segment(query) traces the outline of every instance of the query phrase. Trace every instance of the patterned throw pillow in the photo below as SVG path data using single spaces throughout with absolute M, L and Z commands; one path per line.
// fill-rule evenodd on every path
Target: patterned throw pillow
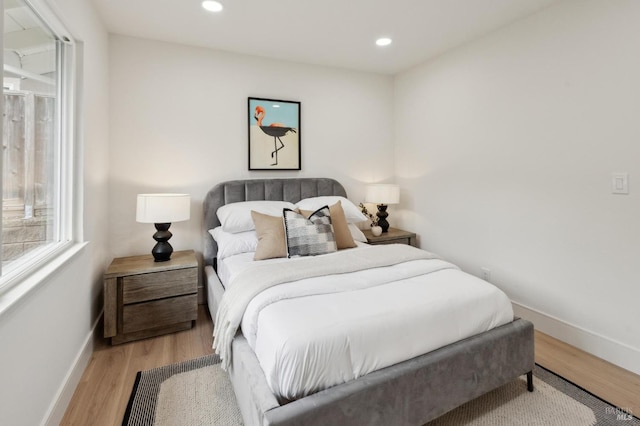
M 348 225 L 344 210 L 342 207 L 340 199 L 334 204 L 329 206 L 330 214 L 335 238 L 338 250 L 343 249 L 357 247 Z M 307 217 L 313 212 L 300 209 L 300 213 Z
M 317 255 L 335 252 L 337 248 L 328 205 L 324 206 L 311 214 L 308 219 L 301 214 L 286 208 L 283 210 L 288 257 Z

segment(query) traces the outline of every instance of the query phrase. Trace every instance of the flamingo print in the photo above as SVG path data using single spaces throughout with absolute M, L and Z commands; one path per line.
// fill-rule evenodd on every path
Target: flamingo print
M 294 128 L 288 127 L 281 123 L 273 123 L 264 126 L 262 122 L 266 114 L 265 110 L 262 106 L 258 105 L 255 109 L 253 118 L 257 120 L 257 124 L 264 133 L 274 137 L 274 151 L 271 152 L 271 157 L 275 158 L 275 162 L 272 166 L 278 165 L 278 151 L 284 148 L 284 144 L 280 138 L 280 137 L 284 136 L 289 132 L 297 133 Z M 277 141 L 281 142 L 279 148 L 278 146 Z

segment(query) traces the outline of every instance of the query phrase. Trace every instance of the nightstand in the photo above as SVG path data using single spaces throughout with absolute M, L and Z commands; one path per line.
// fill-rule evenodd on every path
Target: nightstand
M 192 327 L 197 317 L 197 284 L 198 264 L 194 251 L 186 251 L 174 252 L 170 260 L 165 262 L 155 262 L 152 255 L 133 256 L 114 259 L 104 275 L 104 336 L 111 339 L 111 344 L 118 344 L 130 341 L 188 329 Z
M 389 228 L 387 232 L 383 233 L 379 236 L 374 236 L 370 230 L 365 230 L 363 232 L 367 239 L 368 243 L 372 245 L 387 244 L 392 244 L 397 243 L 410 245 L 416 247 L 416 234 L 414 233 L 395 228 Z

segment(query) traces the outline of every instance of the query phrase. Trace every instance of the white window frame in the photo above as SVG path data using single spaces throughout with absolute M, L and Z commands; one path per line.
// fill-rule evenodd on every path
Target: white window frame
M 60 112 L 56 130 L 57 143 L 55 153 L 59 166 L 55 177 L 58 181 L 54 204 L 57 224 L 57 241 L 44 245 L 29 252 L 17 259 L 2 271 L 0 278 L 0 313 L 17 299 L 37 285 L 84 246 L 78 244 L 78 238 L 75 234 L 78 228 L 73 225 L 80 216 L 80 210 L 75 208 L 76 190 L 79 179 L 79 165 L 74 161 L 76 148 L 75 133 L 76 125 L 77 67 L 78 45 L 71 36 L 58 16 L 45 0 L 24 0 L 60 42 L 56 59 L 58 88 L 56 106 Z M 2 10 L 4 15 L 4 3 L 0 0 Z M 4 37 L 0 31 L 0 40 Z

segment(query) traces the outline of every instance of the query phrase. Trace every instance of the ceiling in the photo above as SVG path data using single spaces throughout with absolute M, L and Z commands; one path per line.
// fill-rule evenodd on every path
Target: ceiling
M 387 74 L 395 74 L 425 61 L 445 51 L 531 14 L 561 0 L 327 0 L 321 1 L 299 0 L 220 0 L 226 8 L 220 13 L 206 12 L 201 6 L 201 0 L 93 0 L 109 32 L 119 34 L 184 44 L 296 62 L 345 68 Z M 381 36 L 391 37 L 394 41 L 389 47 L 377 47 L 374 41 Z

